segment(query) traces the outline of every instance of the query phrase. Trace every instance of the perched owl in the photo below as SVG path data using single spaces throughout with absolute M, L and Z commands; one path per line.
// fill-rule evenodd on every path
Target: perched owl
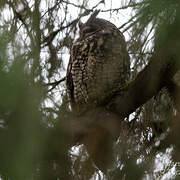
M 70 58 L 68 66 L 66 79 L 67 89 L 68 96 L 72 106 L 84 107 L 88 104 L 94 104 L 110 91 L 119 85 L 123 85 L 129 79 L 130 67 L 130 61 L 128 53 L 126 47 L 126 43 L 123 35 L 115 25 L 106 20 L 102 19 L 96 17 L 99 11 L 95 11 L 87 21 L 85 24 L 79 23 L 80 34 L 79 38 L 74 42 L 72 46 Z

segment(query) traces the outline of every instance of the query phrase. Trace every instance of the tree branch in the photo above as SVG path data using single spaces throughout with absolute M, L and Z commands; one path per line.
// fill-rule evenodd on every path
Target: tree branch
M 142 105 L 150 99 L 155 95 L 164 87 L 168 87 L 170 82 L 178 69 L 175 60 L 168 56 L 167 56 L 163 53 L 161 54 L 152 56 L 150 62 L 144 69 L 144 70 L 139 73 L 134 81 L 133 81 L 123 89 L 121 88 L 111 97 L 112 101 L 109 104 L 109 110 L 116 113 L 121 117 L 124 118 L 126 117 L 133 112 L 140 106 Z
M 66 77 L 64 77 L 58 81 L 53 82 L 45 84 L 47 86 L 53 86 L 47 91 L 49 92 L 57 86 L 57 85 L 66 80 Z

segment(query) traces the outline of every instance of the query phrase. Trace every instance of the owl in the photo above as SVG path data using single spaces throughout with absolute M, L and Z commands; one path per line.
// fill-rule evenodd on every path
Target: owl
M 81 108 L 87 105 L 93 105 L 100 101 L 104 96 L 115 88 L 120 85 L 124 85 L 129 79 L 130 73 L 130 59 L 127 51 L 125 39 L 123 35 L 120 31 L 115 25 L 108 21 L 103 19 L 97 18 L 99 11 L 95 11 L 87 21 L 86 23 L 79 23 L 79 38 L 73 43 L 70 54 L 70 58 L 67 70 L 66 82 L 67 88 L 67 92 L 72 108 L 77 107 Z

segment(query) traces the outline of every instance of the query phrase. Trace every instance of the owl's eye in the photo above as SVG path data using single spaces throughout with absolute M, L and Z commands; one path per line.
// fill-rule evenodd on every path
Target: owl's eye
M 88 26 L 86 27 L 84 27 L 82 31 L 83 34 L 91 33 L 96 31 L 96 29 L 92 27 Z

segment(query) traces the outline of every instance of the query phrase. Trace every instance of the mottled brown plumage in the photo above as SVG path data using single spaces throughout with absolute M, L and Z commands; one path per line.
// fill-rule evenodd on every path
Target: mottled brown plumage
M 78 39 L 72 44 L 71 54 L 68 66 L 67 73 L 67 78 L 66 82 L 67 86 L 67 93 L 72 105 L 82 107 L 87 104 L 94 104 L 98 100 L 100 100 L 103 96 L 114 88 L 119 85 L 123 85 L 129 79 L 130 63 L 129 57 L 126 48 L 126 43 L 123 35 L 115 25 L 103 19 L 96 18 L 98 13 L 96 10 L 94 13 L 85 24 L 79 23 L 80 35 Z

